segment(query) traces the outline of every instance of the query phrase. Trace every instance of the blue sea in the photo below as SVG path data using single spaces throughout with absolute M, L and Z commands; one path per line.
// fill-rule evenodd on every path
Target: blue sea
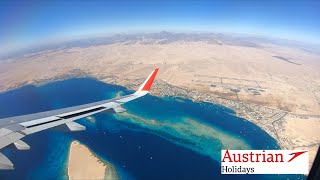
M 32 147 L 29 151 L 21 151 L 8 147 L 1 151 L 15 164 L 15 170 L 9 171 L 0 171 L 0 180 L 25 179 L 68 179 L 67 172 L 67 166 L 70 143 L 75 139 L 89 148 L 100 158 L 113 164 L 122 179 L 190 179 L 194 180 L 213 179 L 306 179 L 301 175 L 220 175 L 220 149 L 279 149 L 277 142 L 257 126 L 241 118 L 236 117 L 233 111 L 222 106 L 209 103 L 197 102 L 182 98 L 166 97 L 157 97 L 148 95 L 123 106 L 129 111 L 117 115 L 99 114 L 92 116 L 93 122 L 85 118 L 77 121 L 87 127 L 86 131 L 76 132 L 63 132 L 53 129 L 47 130 L 28 136 L 22 139 Z M 0 93 L 0 118 L 4 118 L 14 116 L 56 109 L 98 101 L 132 93 L 124 87 L 106 84 L 91 78 L 75 78 L 51 83 L 40 86 L 27 85 L 17 89 Z

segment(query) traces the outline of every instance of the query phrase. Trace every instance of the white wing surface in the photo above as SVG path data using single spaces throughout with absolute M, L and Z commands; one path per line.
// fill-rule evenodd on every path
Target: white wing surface
M 26 150 L 30 149 L 29 145 L 21 140 L 24 137 L 30 134 L 34 133 L 54 127 L 59 126 L 64 126 L 68 129 L 72 131 L 78 131 L 85 130 L 85 127 L 73 121 L 101 112 L 120 113 L 126 110 L 120 106 L 123 104 L 148 94 L 156 75 L 158 71 L 158 68 L 153 70 L 153 71 L 141 86 L 135 93 L 121 97 L 116 98 L 109 100 L 105 100 L 88 104 L 71 107 L 49 111 L 26 115 L 0 119 L 0 149 L 12 144 L 19 150 Z M 9 159 L 0 152 L 0 169 L 14 169 L 14 165 Z

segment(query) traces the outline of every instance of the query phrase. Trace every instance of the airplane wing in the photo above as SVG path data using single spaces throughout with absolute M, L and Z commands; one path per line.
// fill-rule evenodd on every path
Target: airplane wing
M 0 119 L 0 149 L 12 144 L 19 150 L 26 150 L 30 149 L 30 146 L 21 140 L 25 136 L 47 129 L 58 126 L 64 126 L 72 131 L 78 131 L 85 130 L 85 127 L 73 121 L 101 112 L 116 113 L 124 112 L 126 110 L 120 106 L 125 103 L 133 100 L 148 94 L 156 75 L 158 71 L 158 68 L 153 70 L 153 71 L 136 92 L 132 94 L 121 97 L 116 98 L 109 100 L 105 100 L 97 102 L 61 109 L 43 112 L 32 114 Z M 0 169 L 14 169 L 14 166 L 10 160 L 0 152 Z

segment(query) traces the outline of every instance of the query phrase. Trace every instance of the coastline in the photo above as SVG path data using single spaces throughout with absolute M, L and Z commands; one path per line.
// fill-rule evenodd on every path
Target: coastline
M 311 168 L 320 140 L 320 135 L 307 133 L 309 135 L 303 138 L 306 142 L 302 143 L 299 139 L 300 134 L 305 132 L 298 132 L 293 129 L 296 120 L 310 119 L 313 123 L 308 126 L 304 126 L 308 129 L 311 128 L 311 131 L 315 131 L 316 125 L 320 123 L 320 114 L 313 115 L 299 114 L 266 106 L 265 105 L 245 102 L 238 101 L 222 97 L 209 92 L 198 90 L 200 91 L 178 87 L 161 80 L 156 80 L 150 94 L 162 97 L 165 96 L 180 97 L 190 99 L 194 101 L 207 102 L 217 104 L 231 109 L 236 113 L 235 115 L 248 121 L 253 123 L 258 126 L 276 140 L 281 149 L 295 149 L 310 150 L 310 155 L 309 168 Z M 77 71 L 78 72 L 52 78 L 34 81 L 35 82 L 30 81 L 25 83 L 15 85 L 2 91 L 6 91 L 20 87 L 24 85 L 28 85 L 32 84 L 38 86 L 52 82 L 61 81 L 72 78 L 80 78 L 85 77 L 92 78 L 105 83 L 116 85 L 124 86 L 131 90 L 136 90 L 143 81 L 143 78 L 138 78 L 134 80 L 135 84 L 132 84 L 133 80 L 122 78 L 116 76 L 108 77 L 95 75 Z M 289 121 L 290 121 L 291 128 L 286 128 Z M 317 138 L 313 138 L 314 135 Z
M 155 85 L 151 93 L 158 96 L 167 96 L 187 98 L 199 102 L 206 102 L 220 105 L 228 108 L 234 111 L 236 116 L 239 117 L 256 125 L 276 140 L 281 149 L 295 150 L 293 149 L 302 150 L 309 150 L 309 168 L 310 170 L 314 160 L 320 143 L 320 134 L 318 133 L 320 125 L 320 115 L 309 115 L 293 113 L 283 110 L 257 104 L 242 102 L 220 97 L 212 93 L 205 92 L 201 92 L 180 88 L 162 81 L 156 81 Z M 302 120 L 304 124 L 303 128 L 298 128 L 298 127 Z M 303 120 L 308 120 L 308 124 L 307 122 Z M 166 90 L 170 88 L 170 91 Z
M 166 96 L 187 98 L 198 102 L 206 102 L 221 105 L 234 111 L 236 116 L 244 119 L 256 125 L 276 140 L 281 149 L 286 149 L 291 150 L 295 149 L 300 150 L 309 150 L 309 168 L 311 168 L 319 146 L 320 144 L 320 136 L 317 132 L 320 126 L 320 114 L 315 114 L 311 115 L 294 113 L 289 111 L 277 109 L 273 107 L 266 106 L 262 104 L 251 103 L 239 101 L 222 97 L 210 92 L 177 87 L 162 80 L 156 80 L 150 94 L 162 97 Z M 143 78 L 136 79 L 134 84 L 128 79 L 117 77 L 114 76 L 112 80 L 98 77 L 97 80 L 111 84 L 124 86 L 131 90 L 136 90 L 143 81 Z M 294 129 L 299 122 L 304 120 L 308 120 L 308 124 L 304 126 L 303 132 Z M 314 133 L 307 133 L 308 130 Z
M 117 172 L 115 168 L 111 163 L 103 161 L 92 152 L 89 148 L 82 144 L 77 141 L 72 141 L 70 145 L 69 153 L 67 170 L 68 176 L 70 180 L 75 179 L 111 179 L 113 180 L 120 179 Z

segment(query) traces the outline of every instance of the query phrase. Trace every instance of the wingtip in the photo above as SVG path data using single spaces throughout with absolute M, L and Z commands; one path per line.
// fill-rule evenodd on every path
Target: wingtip
M 149 76 L 142 85 L 139 89 L 139 91 L 148 91 L 150 90 L 156 76 L 159 70 L 159 68 L 155 68 Z

